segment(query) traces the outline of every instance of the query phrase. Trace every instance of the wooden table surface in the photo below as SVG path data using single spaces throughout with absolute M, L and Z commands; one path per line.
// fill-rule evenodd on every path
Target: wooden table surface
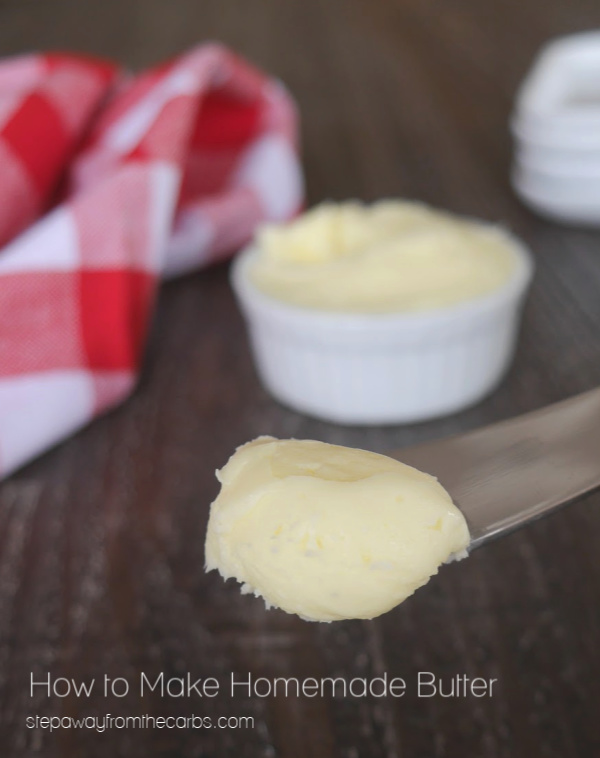
M 267 758 L 383 757 L 590 758 L 600 755 L 600 497 L 592 497 L 474 554 L 468 561 L 450 566 L 407 602 L 376 621 L 312 624 L 274 610 L 203 570 L 203 542 L 209 505 L 218 490 L 213 473 L 239 444 L 260 434 L 314 438 L 382 451 L 508 417 L 600 384 L 600 233 L 558 226 L 535 217 L 518 203 L 509 186 L 510 143 L 507 122 L 515 90 L 539 46 L 550 36 L 600 25 L 598 0 L 49 0 L 0 0 L 0 54 L 36 48 L 77 49 L 114 57 L 134 67 L 150 64 L 203 39 L 218 38 L 282 78 L 296 95 L 301 111 L 309 199 L 405 195 L 509 225 L 532 246 L 539 264 L 516 360 L 503 386 L 476 408 L 440 421 L 406 427 L 344 428 L 312 420 L 278 405 L 260 387 L 252 365 L 244 329 L 221 266 L 164 287 L 140 385 L 131 400 L 0 485 L 0 756 L 10 758 L 263 756 Z M 404 698 L 229 697 L 228 677 L 375 677 L 383 674 L 406 678 L 410 689 Z M 28 729 L 26 717 L 107 715 L 253 717 L 255 728 L 171 729 Z M 418 698 L 413 684 L 418 671 L 430 671 L 447 682 L 456 674 L 498 679 L 492 698 Z M 141 671 L 150 677 L 215 677 L 224 683 L 222 694 L 211 699 L 140 696 L 136 683 Z M 85 680 L 121 677 L 132 683 L 127 697 L 103 696 L 98 684 L 89 698 L 48 696 L 39 686 L 30 697 L 30 675 Z

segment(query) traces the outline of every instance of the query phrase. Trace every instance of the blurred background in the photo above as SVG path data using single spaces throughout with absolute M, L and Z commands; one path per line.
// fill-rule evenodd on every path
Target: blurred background
M 110 57 L 135 70 L 157 63 L 203 40 L 218 39 L 283 80 L 296 96 L 302 115 L 306 168 L 310 199 L 407 194 L 474 214 L 497 216 L 503 212 L 490 192 L 491 176 L 506 174 L 510 155 L 507 121 L 516 89 L 542 43 L 551 37 L 597 26 L 600 12 L 592 0 L 539 2 L 462 1 L 358 0 L 320 0 L 275 2 L 271 0 L 171 0 L 92 0 L 84 4 L 70 0 L 1 1 L 0 45 L 3 56 L 38 49 L 70 50 Z M 463 179 L 460 193 L 453 191 L 453 169 L 459 171 Z M 424 128 L 432 136 L 425 150 L 422 143 Z
M 11 758 L 101 756 L 365 757 L 591 758 L 600 753 L 599 597 L 600 500 L 597 496 L 474 554 L 466 564 L 451 566 L 412 599 L 377 621 L 311 625 L 277 611 L 265 612 L 262 603 L 203 571 L 203 544 L 208 508 L 218 489 L 213 474 L 237 445 L 260 434 L 314 438 L 381 451 L 461 431 L 529 410 L 600 385 L 600 233 L 543 221 L 521 205 L 510 187 L 511 139 L 507 128 L 515 93 L 541 45 L 553 36 L 600 27 L 600 4 L 595 0 L 201 0 L 0 0 L 0 55 L 54 49 L 108 56 L 137 71 L 205 40 L 219 40 L 285 82 L 299 106 L 308 200 L 405 196 L 507 225 L 533 248 L 538 267 L 515 364 L 501 387 L 480 405 L 452 417 L 413 426 L 353 428 L 317 422 L 280 406 L 260 388 L 223 264 L 164 286 L 140 385 L 130 401 L 0 484 L 0 753 Z M 31 699 L 28 687 L 30 672 L 80 678 L 135 677 L 142 671 L 227 678 L 232 670 L 263 676 L 406 676 L 428 669 L 446 677 L 462 673 L 499 678 L 498 695 L 487 700 L 355 700 L 220 698 L 202 703 L 159 698 Z M 29 714 L 188 714 L 254 716 L 254 730 L 61 732 L 26 731 L 23 720 Z

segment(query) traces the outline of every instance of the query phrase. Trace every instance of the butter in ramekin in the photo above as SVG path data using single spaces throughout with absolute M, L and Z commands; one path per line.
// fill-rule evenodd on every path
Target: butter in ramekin
M 260 291 L 285 303 L 319 310 L 366 313 L 399 313 L 441 308 L 481 297 L 503 286 L 513 274 L 517 261 L 513 242 L 504 231 L 493 225 L 464 219 L 419 203 L 399 200 L 385 200 L 369 206 L 358 202 L 326 203 L 316 207 L 289 224 L 263 226 L 256 236 L 257 253 L 250 272 L 251 280 Z

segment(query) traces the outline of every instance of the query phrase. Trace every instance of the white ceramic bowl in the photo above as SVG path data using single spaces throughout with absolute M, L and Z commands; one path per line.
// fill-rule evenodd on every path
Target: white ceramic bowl
M 600 176 L 600 146 L 595 149 L 569 150 L 552 150 L 516 143 L 515 147 L 514 164 L 525 170 L 534 172 L 539 171 L 545 172 L 557 177 L 563 176 L 568 179 L 572 177 L 580 177 L 585 178 L 593 176 Z
M 516 141 L 525 147 L 554 152 L 559 151 L 575 152 L 594 151 L 600 147 L 600 118 L 597 126 L 583 126 L 574 122 L 570 123 L 565 119 L 559 120 L 535 120 L 525 117 L 522 113 L 517 113 L 510 119 L 510 129 Z
M 491 391 L 503 375 L 511 360 L 519 327 L 521 306 L 533 272 L 531 257 L 522 244 L 506 235 L 516 254 L 517 264 L 510 280 L 501 288 L 488 295 L 455 306 L 417 313 L 379 314 L 350 314 L 308 309 L 293 306 L 262 293 L 250 280 L 249 271 L 257 251 L 253 246 L 246 248 L 234 261 L 231 271 L 231 282 L 247 322 L 257 370 L 264 385 L 276 399 L 297 410 L 325 420 L 343 424 L 388 424 L 414 422 L 452 413 L 475 403 Z
M 513 169 L 511 180 L 516 193 L 531 209 L 547 217 L 560 222 L 595 227 L 600 226 L 600 176 L 586 181 L 576 180 L 557 180 L 539 172 L 525 171 L 517 164 Z
M 516 116 L 512 127 L 519 138 L 549 140 L 560 144 L 574 140 L 596 139 L 600 128 L 600 31 L 591 31 L 558 38 L 545 45 L 519 90 L 516 100 Z
M 566 202 L 570 200 L 579 202 L 592 201 L 600 206 L 600 171 L 595 171 L 593 164 L 583 168 L 568 167 L 562 168 L 557 165 L 534 166 L 523 159 L 515 161 L 514 172 L 517 181 L 531 187 L 534 192 L 549 196 Z
M 600 226 L 600 30 L 571 35 L 554 40 L 544 46 L 518 92 L 511 126 L 516 143 L 516 153 L 512 175 L 513 186 L 522 199 L 534 210 L 544 215 L 564 222 Z

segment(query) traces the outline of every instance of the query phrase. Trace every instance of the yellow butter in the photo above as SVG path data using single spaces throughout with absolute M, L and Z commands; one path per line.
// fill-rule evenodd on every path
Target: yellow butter
M 322 621 L 376 617 L 400 603 L 437 573 L 438 566 L 452 557 L 463 557 L 470 538 L 465 519 L 437 479 L 386 456 L 310 440 L 279 440 L 269 437 L 261 437 L 239 448 L 217 475 L 223 487 L 212 505 L 206 539 L 206 570 L 217 569 L 225 579 L 234 578 L 243 584 L 242 591 L 262 596 L 267 603 L 309 620 Z
M 347 312 L 406 312 L 440 308 L 477 298 L 499 288 L 508 281 L 515 268 L 517 260 L 512 239 L 507 233 L 492 225 L 469 221 L 413 202 L 390 200 L 368 206 L 357 202 L 323 203 L 286 226 L 264 225 L 257 233 L 257 254 L 250 271 L 251 281 L 264 293 L 293 305 L 314 309 Z

